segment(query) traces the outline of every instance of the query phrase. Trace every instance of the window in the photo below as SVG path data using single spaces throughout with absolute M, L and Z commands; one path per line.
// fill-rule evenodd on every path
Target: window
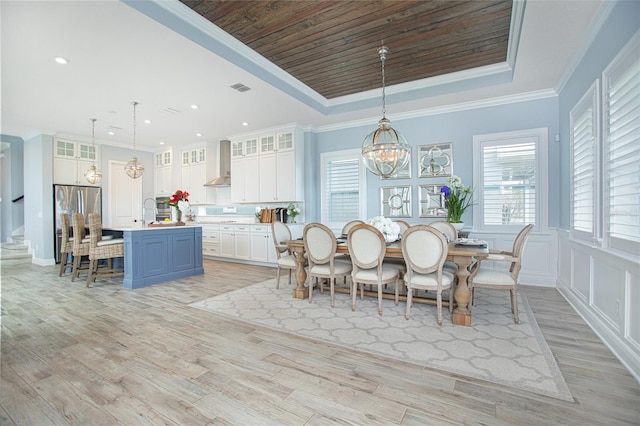
M 474 183 L 476 183 L 474 201 L 474 228 L 482 230 L 503 230 L 510 232 L 520 229 L 524 224 L 534 223 L 537 229 L 547 229 L 547 160 L 547 128 L 495 134 L 474 136 Z
M 603 74 L 603 90 L 604 106 L 603 110 L 604 172 L 603 192 L 604 206 L 604 226 L 605 236 L 608 246 L 628 252 L 637 254 L 640 250 L 640 62 L 637 58 L 640 54 L 640 38 L 637 33 L 629 44 L 620 52 Z
M 582 98 L 570 112 L 571 144 L 571 228 L 576 236 L 595 239 L 597 235 L 596 222 L 597 167 L 598 137 L 598 82 L 596 81 Z
M 348 150 L 321 154 L 322 180 L 321 196 L 322 210 L 321 222 L 339 231 L 345 223 L 351 220 L 364 217 L 366 206 L 366 192 L 365 171 L 360 158 L 361 150 Z

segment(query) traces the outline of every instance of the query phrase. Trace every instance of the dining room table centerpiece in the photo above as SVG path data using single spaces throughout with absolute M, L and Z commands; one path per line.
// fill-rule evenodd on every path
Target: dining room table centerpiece
M 445 200 L 445 205 L 447 209 L 447 222 L 451 223 L 458 231 L 464 227 L 464 223 L 462 220 L 462 216 L 467 209 L 473 204 L 472 195 L 473 197 L 473 189 L 470 187 L 465 187 L 459 177 L 454 175 L 447 180 L 447 184 L 441 188 L 441 192 L 444 196 Z
M 190 206 L 188 196 L 189 198 L 189 192 L 181 190 L 176 190 L 176 192 L 171 196 L 169 200 L 168 205 L 176 209 L 176 221 L 178 224 L 182 223 L 182 214 L 188 210 Z
M 367 224 L 371 225 L 378 229 L 383 235 L 387 243 L 396 242 L 400 237 L 400 228 L 398 224 L 390 219 L 384 216 L 375 216 L 377 217 L 370 218 L 367 222 Z

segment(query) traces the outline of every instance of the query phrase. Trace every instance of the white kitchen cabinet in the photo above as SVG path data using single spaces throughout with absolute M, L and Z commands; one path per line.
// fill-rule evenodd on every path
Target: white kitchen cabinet
M 231 198 L 233 202 L 244 203 L 259 201 L 259 160 L 257 156 L 247 156 L 249 157 L 235 158 L 231 159 Z
M 172 195 L 177 188 L 174 188 L 172 169 L 173 150 L 169 149 L 155 154 L 154 173 L 154 192 L 156 196 L 166 197 Z
M 208 151 L 214 149 L 206 145 L 206 147 L 196 147 L 181 152 L 181 188 L 190 194 L 189 199 L 190 205 L 200 205 L 209 203 L 207 188 L 203 185 L 210 180 L 215 172 L 210 166 Z
M 256 202 L 273 203 L 286 203 L 304 200 L 304 180 L 303 165 L 304 161 L 303 144 L 303 132 L 297 128 L 291 128 L 251 137 L 238 138 L 232 145 L 231 170 L 232 180 L 231 197 L 232 201 L 240 203 Z M 257 164 L 254 157 L 257 148 Z
M 219 225 L 215 224 L 202 224 L 202 242 L 203 256 L 220 256 L 220 232 Z
M 277 262 L 277 258 L 271 232 L 270 226 L 266 225 L 253 225 L 250 230 L 251 246 L 251 260 L 258 262 L 275 263 Z
M 84 176 L 87 170 L 95 163 L 98 168 L 100 168 L 98 158 L 97 151 L 92 144 L 56 139 L 55 141 L 54 164 L 53 163 L 54 171 L 53 177 L 56 184 L 99 186 L 99 183 L 94 185 L 90 184 Z
M 246 260 L 250 260 L 250 240 L 249 225 L 220 225 L 220 256 Z

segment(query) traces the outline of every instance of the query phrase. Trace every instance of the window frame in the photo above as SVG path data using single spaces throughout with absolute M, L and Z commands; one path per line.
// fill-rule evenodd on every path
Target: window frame
M 516 140 L 529 139 L 534 139 L 536 158 L 535 164 L 536 182 L 535 207 L 536 218 L 533 229 L 537 232 L 547 232 L 548 225 L 548 128 L 526 129 L 522 130 L 479 135 L 473 135 L 473 171 L 474 193 L 473 220 L 473 229 L 477 231 L 486 231 L 494 233 L 510 233 L 517 232 L 522 228 L 523 224 L 505 225 L 488 225 L 484 223 L 483 212 L 484 190 L 483 173 L 484 169 L 483 158 L 483 149 L 487 146 L 510 145 L 518 144 Z M 528 140 L 527 143 L 532 143 Z
M 346 222 L 329 222 L 328 219 L 326 202 L 327 196 L 327 183 L 328 181 L 327 168 L 328 163 L 335 161 L 353 160 L 354 158 L 358 163 L 359 195 L 358 199 L 359 207 L 358 205 L 359 214 L 357 218 L 352 219 L 362 219 L 366 217 L 367 205 L 367 174 L 366 169 L 361 160 L 361 149 L 350 149 L 345 150 L 321 153 L 320 157 L 321 179 L 320 204 L 321 218 L 321 222 L 330 228 L 335 232 L 339 233 Z

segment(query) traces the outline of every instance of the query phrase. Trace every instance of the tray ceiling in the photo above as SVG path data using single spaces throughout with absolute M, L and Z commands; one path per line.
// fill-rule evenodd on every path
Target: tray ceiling
M 384 43 L 389 49 L 385 70 L 387 85 L 393 85 L 505 62 L 507 57 L 512 5 L 512 0 L 478 1 L 245 1 L 180 0 L 186 5 L 217 26 L 323 96 L 328 99 L 349 95 L 381 87 L 380 59 L 376 50 Z

